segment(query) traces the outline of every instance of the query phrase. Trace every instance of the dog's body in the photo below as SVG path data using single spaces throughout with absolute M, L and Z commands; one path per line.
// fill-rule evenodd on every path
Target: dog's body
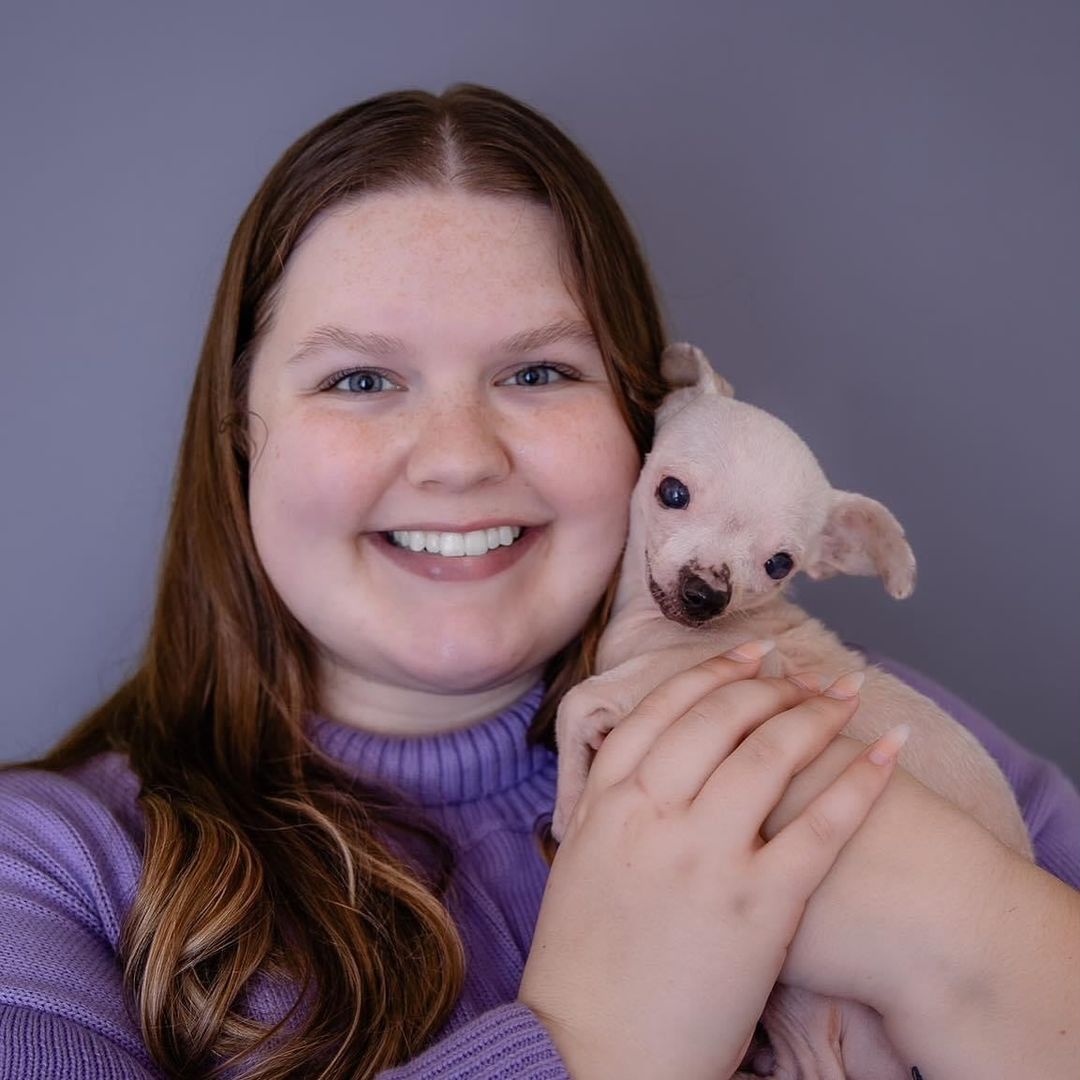
M 674 389 L 657 412 L 655 441 L 632 497 L 629 535 L 611 617 L 597 650 L 597 673 L 564 696 L 556 720 L 559 767 L 553 836 L 562 839 L 584 785 L 591 758 L 606 733 L 667 677 L 750 639 L 767 638 L 777 641 L 761 670 L 768 677 L 813 669 L 830 678 L 854 669 L 866 669 L 858 710 L 842 733 L 867 744 L 901 721 L 913 729 L 897 763 L 923 784 L 966 812 L 1015 851 L 1032 859 L 1030 840 L 1012 790 L 999 768 L 976 739 L 930 700 L 845 647 L 831 631 L 783 596 L 783 587 L 797 569 L 819 579 L 839 572 L 881 575 L 891 596 L 906 597 L 914 585 L 914 559 L 898 523 L 884 506 L 863 496 L 832 490 L 807 446 L 777 418 L 733 398 L 731 389 L 693 346 L 675 345 L 664 351 L 664 374 Z M 771 1074 L 779 1080 L 909 1080 L 911 1068 L 893 1055 L 876 1012 L 855 1002 L 834 1001 L 777 984 L 762 1020 L 776 1054 Z

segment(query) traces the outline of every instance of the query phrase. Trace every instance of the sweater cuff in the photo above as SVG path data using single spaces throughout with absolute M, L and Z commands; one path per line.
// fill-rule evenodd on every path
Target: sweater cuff
M 409 1080 L 413 1078 L 452 1080 L 570 1080 L 566 1067 L 546 1029 L 527 1005 L 514 1001 L 490 1010 L 457 1028 L 407 1064 L 379 1073 L 377 1080 Z

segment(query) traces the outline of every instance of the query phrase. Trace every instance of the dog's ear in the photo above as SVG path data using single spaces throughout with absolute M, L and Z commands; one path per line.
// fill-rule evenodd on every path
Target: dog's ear
M 735 397 L 732 385 L 714 370 L 702 350 L 688 343 L 675 343 L 666 347 L 661 356 L 661 374 L 670 389 L 655 414 L 655 423 L 658 427 L 701 394 L 715 394 L 728 397 Z
M 808 560 L 802 568 L 812 579 L 824 579 L 839 573 L 880 576 L 889 595 L 902 600 L 912 594 L 916 578 L 915 559 L 899 522 L 883 504 L 859 494 L 834 490 L 827 520 L 814 548 L 808 552 Z
M 734 392 L 730 383 L 715 371 L 702 350 L 688 343 L 673 343 L 665 348 L 661 356 L 661 374 L 672 390 L 692 387 L 703 393 L 716 393 L 729 397 L 734 397 Z

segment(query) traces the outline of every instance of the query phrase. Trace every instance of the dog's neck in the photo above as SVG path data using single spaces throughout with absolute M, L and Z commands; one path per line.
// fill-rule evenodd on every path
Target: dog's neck
M 639 508 L 632 506 L 629 531 L 611 614 L 598 648 L 596 663 L 597 671 L 605 671 L 636 655 L 700 639 L 703 629 L 684 626 L 665 618 L 659 610 L 649 590 L 645 556 L 645 532 Z M 730 614 L 707 626 L 711 647 L 720 652 L 753 638 L 775 638 L 805 623 L 811 616 L 778 593 L 768 604 L 749 612 Z

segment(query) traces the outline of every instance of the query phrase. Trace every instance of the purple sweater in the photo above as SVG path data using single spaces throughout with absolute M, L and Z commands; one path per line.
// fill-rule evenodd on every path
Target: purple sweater
M 135 799 L 139 786 L 121 754 L 103 754 L 61 775 L 26 768 L 0 775 L 0 1075 L 6 1080 L 69 1077 L 91 1080 L 133 1080 L 160 1077 L 123 1002 L 116 948 L 121 923 L 134 895 L 141 867 L 142 819 Z M 387 1080 L 441 1077 L 445 1080 L 566 1079 L 568 1073 L 545 1030 L 528 1008 L 515 1002 L 548 872 L 533 836 L 538 819 L 551 817 L 556 783 L 556 758 L 545 747 L 527 746 L 524 736 L 544 689 L 538 684 L 515 705 L 470 729 L 419 738 L 395 738 L 362 732 L 322 717 L 311 718 L 314 740 L 339 762 L 394 783 L 418 797 L 459 846 L 459 869 L 448 905 L 464 939 L 468 960 L 466 981 L 456 1008 L 438 1039 L 410 1063 L 379 1075 Z M 975 734 L 1002 767 L 1021 803 L 1041 867 L 1080 888 L 1080 794 L 1056 766 L 1034 755 L 946 690 L 906 667 L 870 653 L 869 657 L 931 697 Z M 244 1006 L 264 1020 L 279 1017 L 291 1001 L 281 988 L 257 982 Z

